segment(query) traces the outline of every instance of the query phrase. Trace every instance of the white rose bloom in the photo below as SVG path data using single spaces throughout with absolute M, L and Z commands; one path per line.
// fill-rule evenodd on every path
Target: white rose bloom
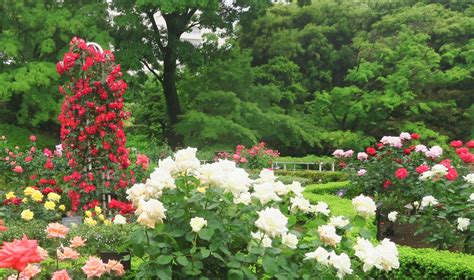
M 290 191 L 286 185 L 280 181 L 276 181 L 278 182 L 274 182 L 273 185 L 275 191 L 278 195 L 283 196 L 287 195 L 289 192 Z
M 155 199 L 151 199 L 147 201 L 141 199 L 138 204 L 138 208 L 136 209 L 135 214 L 138 215 L 137 222 L 141 224 L 145 225 L 151 228 L 155 227 L 156 222 L 163 223 L 163 219 L 166 218 L 165 214 L 166 210 L 161 202 Z
M 156 192 L 160 194 L 161 197 L 161 191 L 167 188 L 170 189 L 175 189 L 176 187 L 174 178 L 171 175 L 168 171 L 164 169 L 156 168 L 150 175 L 149 179 L 146 180 L 146 186 L 148 186 L 156 189 Z
M 344 253 L 339 254 L 338 256 L 333 250 L 329 255 L 329 264 L 334 267 L 337 271 L 337 275 L 341 280 L 345 275 L 350 274 L 352 274 L 353 270 L 351 268 L 351 264 L 350 259 L 348 255 Z
M 419 180 L 424 181 L 426 181 L 434 177 L 434 172 L 430 171 L 426 171 L 424 172 L 419 176 Z
M 315 205 L 312 205 L 311 208 L 311 212 L 315 213 L 316 214 L 322 214 L 326 216 L 329 216 L 330 210 L 328 207 L 328 204 L 324 202 L 319 202 Z
M 329 262 L 329 252 L 325 249 L 322 247 L 318 247 L 315 251 L 311 252 L 305 254 L 305 256 L 304 260 L 311 260 L 315 259 L 315 260 L 323 265 L 327 266 Z
M 297 236 L 291 233 L 286 233 L 282 234 L 282 244 L 288 247 L 288 248 L 295 249 L 297 248 L 298 240 Z
M 442 155 L 443 151 L 441 147 L 437 146 L 434 146 L 429 149 L 429 150 L 425 152 L 425 154 L 427 157 L 436 158 Z
M 349 224 L 349 220 L 342 216 L 333 216 L 330 218 L 329 225 L 331 225 L 338 228 L 343 228 Z
M 158 165 L 159 169 L 165 170 L 169 172 L 167 173 L 172 173 L 176 172 L 177 169 L 175 161 L 170 157 L 167 157 L 167 158 L 160 160 L 159 161 Z
M 410 140 L 411 138 L 411 134 L 406 132 L 402 132 L 399 137 L 400 139 L 405 140 Z
M 421 204 L 421 208 L 423 208 L 429 206 L 435 206 L 439 203 L 438 202 L 434 197 L 430 195 L 431 196 L 426 196 L 422 198 Z
M 248 192 L 242 192 L 244 193 L 240 193 L 239 197 L 235 198 L 234 198 L 233 202 L 236 204 L 240 204 L 249 205 L 251 202 L 251 194 Z
M 463 176 L 464 180 L 469 183 L 472 184 L 474 184 L 474 173 L 469 173 L 471 174 L 467 174 L 466 176 Z
M 363 271 L 366 272 L 370 270 L 381 262 L 381 258 L 380 257 L 377 253 L 371 242 L 366 239 L 358 237 L 356 245 L 355 244 L 353 248 L 355 252 L 355 256 L 359 258 L 363 263 Z
M 417 208 L 419 208 L 417 207 L 421 204 L 417 201 L 413 202 L 414 207 Z
M 234 197 L 238 197 L 242 192 L 248 192 L 249 188 L 251 184 L 251 180 L 248 173 L 243 169 L 236 166 L 235 162 L 227 160 L 219 160 L 218 162 L 207 164 L 202 165 L 198 170 L 199 178 L 203 184 L 214 186 L 225 190 L 229 192 L 233 193 Z
M 428 151 L 428 148 L 424 145 L 423 145 L 419 144 L 421 145 L 416 145 L 415 148 L 415 152 L 420 152 L 424 153 Z
M 397 211 L 393 211 L 389 213 L 388 216 L 389 221 L 394 222 L 398 219 L 397 218 L 398 212 Z
M 292 184 L 287 186 L 287 188 L 297 196 L 302 196 L 304 189 L 301 184 L 301 183 L 297 181 L 293 181 Z
M 154 197 L 157 198 L 161 196 L 161 191 L 158 189 L 153 188 L 141 183 L 137 183 L 139 184 L 134 184 L 131 188 L 127 189 L 126 194 L 127 192 L 127 199 L 132 202 L 135 207 L 137 207 L 139 202 L 141 199 L 146 200 L 147 200 Z
M 469 198 L 468 201 L 470 202 L 474 202 L 474 193 L 471 193 Z
M 467 230 L 470 225 L 470 219 L 466 218 L 463 218 L 461 217 L 457 219 L 458 226 L 457 227 L 458 230 L 463 231 Z
M 269 182 L 273 182 L 278 178 L 274 175 L 274 171 L 270 169 L 262 169 L 260 172 L 259 177 L 256 181 L 257 181 L 257 183 Z
M 352 204 L 355 209 L 358 213 L 360 215 L 366 218 L 370 217 L 375 216 L 376 208 L 375 202 L 369 197 L 365 196 L 361 194 L 361 195 L 358 196 L 352 199 Z
M 292 197 L 291 199 L 290 197 L 291 206 L 290 210 L 292 213 L 296 213 L 298 209 L 305 214 L 310 212 L 311 208 L 311 204 L 310 204 L 309 200 L 306 199 L 302 197 Z
M 276 193 L 273 186 L 273 182 L 265 182 L 263 183 L 254 185 L 254 193 L 252 193 L 252 196 L 255 197 L 260 200 L 260 201 L 263 205 L 271 201 L 281 201 L 281 199 Z
M 251 234 L 253 239 L 257 240 L 257 242 L 260 242 L 261 240 L 261 247 L 265 248 L 272 247 L 272 239 L 268 237 L 268 236 L 263 233 L 259 231 L 255 233 L 252 232 Z
M 399 264 L 398 251 L 396 245 L 388 239 L 384 239 L 380 244 L 375 247 L 377 254 L 380 258 L 380 262 L 375 266 L 379 269 L 383 269 L 385 271 L 389 271 L 393 269 L 397 269 L 399 268 Z
M 177 172 L 192 172 L 200 168 L 200 163 L 199 159 L 197 159 L 196 155 L 197 149 L 195 148 L 188 147 L 188 148 L 177 151 L 174 156 L 175 157 L 176 169 Z
M 336 234 L 336 229 L 334 226 L 330 225 L 322 225 L 317 228 L 321 241 L 325 244 L 334 247 L 339 243 L 341 242 L 342 237 Z
M 447 174 L 448 170 L 445 166 L 440 164 L 435 164 L 431 169 L 432 172 L 436 175 L 441 176 L 445 176 Z
M 198 232 L 205 226 L 207 226 L 207 220 L 201 217 L 195 217 L 190 220 L 190 226 L 192 227 L 192 231 L 197 233 Z
M 127 223 L 126 218 L 123 216 L 119 214 L 117 214 L 114 218 L 113 222 L 114 224 L 123 225 Z
M 273 238 L 277 236 L 280 236 L 288 231 L 287 227 L 288 219 L 285 215 L 283 215 L 279 209 L 267 207 L 263 210 L 257 212 L 260 217 L 255 221 L 255 225 L 268 236 Z

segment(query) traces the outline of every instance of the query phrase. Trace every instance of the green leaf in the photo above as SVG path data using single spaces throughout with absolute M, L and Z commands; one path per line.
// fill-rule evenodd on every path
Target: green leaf
M 230 269 L 227 274 L 227 279 L 232 280 L 239 280 L 243 279 L 244 276 L 242 271 L 234 269 Z
M 171 255 L 162 255 L 157 258 L 157 263 L 163 265 L 168 264 L 173 260 L 173 256 Z
M 198 234 L 201 239 L 209 241 L 212 237 L 214 234 L 214 230 L 209 228 L 204 228 L 200 230 Z
M 172 271 L 171 266 L 160 266 L 156 272 L 156 273 L 160 280 L 172 280 Z
M 200 254 L 202 258 L 205 258 L 209 257 L 210 253 L 210 250 L 206 249 L 207 248 L 203 248 L 200 250 Z
M 271 274 L 269 275 L 274 275 L 278 272 L 278 268 L 279 268 L 278 264 L 275 260 L 275 258 L 269 256 L 265 256 L 263 259 L 263 267 L 266 273 Z
M 188 266 L 189 262 L 187 258 L 184 256 L 179 256 L 179 258 L 178 256 L 176 260 L 177 262 L 177 263 L 183 266 Z

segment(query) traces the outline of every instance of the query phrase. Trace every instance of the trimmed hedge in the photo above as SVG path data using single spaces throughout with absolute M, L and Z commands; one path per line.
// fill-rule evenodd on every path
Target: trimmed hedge
M 474 279 L 474 256 L 460 253 L 455 253 L 447 251 L 440 251 L 429 248 L 414 248 L 403 246 L 398 246 L 400 263 L 400 268 L 385 275 L 381 275 L 374 270 L 373 277 L 380 279 L 411 279 L 415 280 L 422 279 L 438 279 L 461 280 Z
M 317 171 L 303 170 L 299 171 L 281 170 L 276 170 L 274 171 L 277 176 L 283 176 L 300 177 L 308 179 L 310 184 L 322 183 L 333 182 L 338 182 L 347 180 L 348 176 L 346 173 L 339 171 Z
M 314 184 L 308 185 L 304 188 L 306 192 L 310 192 L 318 194 L 331 194 L 335 195 L 340 189 L 346 188 L 348 187 L 350 182 L 348 181 L 343 181 L 339 182 L 332 182 L 321 184 Z

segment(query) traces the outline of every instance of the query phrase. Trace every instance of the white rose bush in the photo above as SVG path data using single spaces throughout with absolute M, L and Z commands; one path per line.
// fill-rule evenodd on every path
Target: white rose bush
M 276 277 L 280 279 L 342 279 L 346 277 L 363 278 L 371 270 L 378 270 L 380 274 L 399 267 L 396 245 L 385 239 L 379 244 L 373 243 L 373 237 L 366 227 L 367 221 L 375 216 L 375 205 L 371 198 L 361 195 L 352 201 L 358 215 L 354 217 L 332 216 L 329 206 L 323 201 L 313 205 L 302 196 L 304 188 L 297 182 L 287 185 L 279 182 L 273 171 L 265 169 L 254 179 L 243 169 L 238 167 L 235 162 L 224 160 L 202 165 L 196 157 L 196 149 L 188 148 L 178 151 L 175 155 L 161 161 L 144 184 L 136 184 L 127 190 L 128 199 L 134 204 L 136 222 L 141 225 L 131 236 L 129 242 L 133 254 L 143 259 L 137 273 L 137 278 L 146 279 L 157 276 L 162 279 L 260 279 Z

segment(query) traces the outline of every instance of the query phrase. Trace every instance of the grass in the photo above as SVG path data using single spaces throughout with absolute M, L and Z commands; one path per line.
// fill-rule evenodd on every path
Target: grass
M 37 147 L 42 148 L 47 147 L 52 148 L 60 142 L 59 135 L 54 137 L 49 134 L 42 132 L 34 131 L 20 127 L 4 123 L 0 123 L 0 136 L 7 136 L 7 141 L 6 146 L 12 148 L 18 145 L 22 149 L 28 146 L 30 142 L 29 139 L 30 135 L 37 135 Z
M 321 184 L 312 184 L 305 187 L 305 191 L 314 193 L 319 194 L 336 194 L 337 191 L 348 186 L 350 182 L 348 181 L 342 181 L 340 182 L 332 182 Z

